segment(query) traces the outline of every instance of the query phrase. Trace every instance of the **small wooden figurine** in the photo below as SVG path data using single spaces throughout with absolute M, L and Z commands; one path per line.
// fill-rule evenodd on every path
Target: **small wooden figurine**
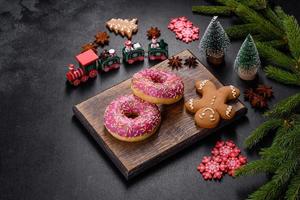
M 132 43 L 131 40 L 127 40 L 126 42 L 125 40 L 124 46 L 122 50 L 123 58 L 124 61 L 129 64 L 133 64 L 135 62 L 140 61 L 144 61 L 144 58 L 145 52 L 140 43 Z
M 116 55 L 115 49 L 111 49 L 109 50 L 103 50 L 101 54 L 100 53 L 99 62 L 99 70 L 104 70 L 102 71 L 107 72 L 114 69 L 118 69 L 120 66 L 120 57 Z
M 160 30 L 156 27 L 151 27 L 147 32 L 148 39 L 151 39 L 151 43 L 148 44 L 148 56 L 149 60 L 163 60 L 167 59 L 168 55 L 168 44 L 162 39 L 158 42 L 157 38 L 160 36 Z

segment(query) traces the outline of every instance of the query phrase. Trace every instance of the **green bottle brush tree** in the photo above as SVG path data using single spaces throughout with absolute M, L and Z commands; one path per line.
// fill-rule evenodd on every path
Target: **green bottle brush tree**
M 255 77 L 260 66 L 260 60 L 258 52 L 252 36 L 249 34 L 246 38 L 241 47 L 238 53 L 234 63 L 234 68 L 242 80 L 253 80 Z

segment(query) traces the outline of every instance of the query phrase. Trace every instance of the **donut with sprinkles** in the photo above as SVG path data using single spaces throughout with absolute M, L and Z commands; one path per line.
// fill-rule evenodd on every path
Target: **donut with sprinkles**
M 152 103 L 159 104 L 172 104 L 178 101 L 183 97 L 184 91 L 184 84 L 182 78 L 173 73 L 162 70 L 151 68 L 140 71 L 133 75 L 131 82 L 131 88 L 134 94 L 144 100 Z
M 161 121 L 161 117 L 159 109 L 157 105 L 147 102 L 132 94 L 128 95 L 121 96 L 112 101 L 107 107 L 104 114 L 104 125 L 109 133 L 114 137 L 119 140 L 130 142 L 135 142 L 143 140 L 149 137 L 155 133 L 159 126 Z

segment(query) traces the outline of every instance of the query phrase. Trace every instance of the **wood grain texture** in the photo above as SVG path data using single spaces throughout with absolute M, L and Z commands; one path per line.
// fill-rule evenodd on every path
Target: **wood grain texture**
M 178 71 L 174 70 L 174 72 L 183 78 L 185 86 L 184 98 L 180 101 L 171 105 L 161 105 L 160 108 L 162 117 L 162 121 L 159 130 L 152 136 L 144 141 L 136 143 L 128 143 L 120 141 L 114 138 L 108 133 L 103 124 L 103 115 L 106 107 L 112 100 L 121 95 L 131 93 L 130 86 L 131 79 L 124 81 L 79 104 L 74 106 L 73 110 L 76 116 L 108 155 L 124 176 L 128 179 L 163 160 L 211 133 L 245 114 L 247 110 L 245 106 L 239 101 L 232 105 L 237 109 L 237 113 L 234 119 L 227 121 L 223 120 L 217 128 L 213 129 L 202 129 L 196 126 L 193 119 L 193 116 L 187 113 L 184 108 L 184 102 L 191 98 L 199 98 L 194 87 L 195 80 L 211 79 L 218 87 L 224 86 L 198 61 L 200 66 L 193 68 L 184 67 Z M 166 60 L 152 67 L 157 69 L 171 70 Z M 176 55 L 183 59 L 193 55 L 190 51 L 186 50 Z

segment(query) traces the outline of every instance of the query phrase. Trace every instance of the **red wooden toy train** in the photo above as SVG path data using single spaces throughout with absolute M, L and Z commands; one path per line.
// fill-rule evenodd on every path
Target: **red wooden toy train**
M 69 64 L 69 70 L 66 74 L 66 77 L 70 84 L 77 86 L 82 82 L 86 82 L 89 78 L 93 78 L 97 77 L 97 74 L 99 70 L 108 71 L 110 70 L 119 68 L 120 64 L 120 58 L 116 55 L 114 50 L 112 49 L 107 52 L 105 49 L 101 55 L 99 59 L 99 57 L 93 50 L 89 50 L 82 53 L 76 56 L 76 60 L 78 61 L 79 65 L 79 66 L 76 70 L 73 64 Z
M 104 50 L 98 55 L 91 49 L 90 49 L 76 56 L 76 60 L 79 62 L 79 66 L 76 70 L 74 64 L 69 64 L 69 70 L 66 74 L 66 77 L 69 83 L 77 87 L 81 82 L 86 82 L 89 78 L 93 78 L 97 77 L 97 73 L 101 71 L 106 72 L 120 67 L 120 57 L 116 55 L 115 50 L 111 49 L 108 51 Z M 131 64 L 138 61 L 143 61 L 145 56 L 145 52 L 139 43 L 131 43 L 131 41 L 125 41 L 125 47 L 122 49 L 123 59 L 126 63 Z M 168 56 L 168 44 L 163 41 L 165 40 L 161 40 L 158 43 L 157 40 L 153 40 L 148 46 L 148 56 L 149 60 L 165 60 Z

